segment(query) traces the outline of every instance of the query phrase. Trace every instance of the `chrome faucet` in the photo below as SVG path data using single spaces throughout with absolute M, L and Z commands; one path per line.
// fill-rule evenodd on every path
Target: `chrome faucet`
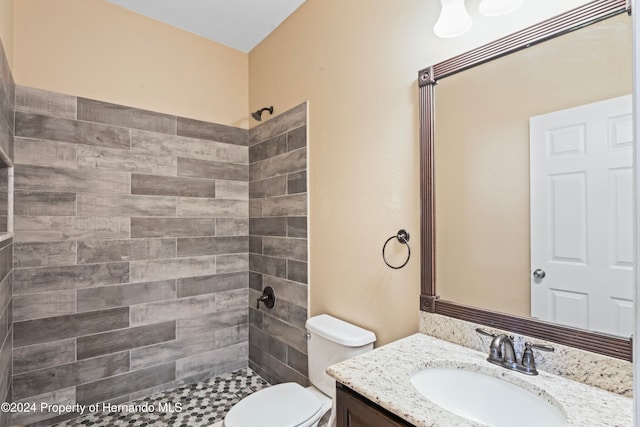
M 491 363 L 501 366 L 505 368 L 529 375 L 538 375 L 532 349 L 534 348 L 545 351 L 554 351 L 553 347 L 544 345 L 534 344 L 526 341 L 522 356 L 520 363 L 518 361 L 514 347 L 513 342 L 514 337 L 503 334 L 494 334 L 486 331 L 477 327 L 476 332 L 493 338 L 490 345 L 489 354 L 487 360 Z

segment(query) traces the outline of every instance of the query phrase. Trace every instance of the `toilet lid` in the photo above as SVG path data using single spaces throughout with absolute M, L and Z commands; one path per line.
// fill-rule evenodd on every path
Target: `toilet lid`
M 254 393 L 245 398 L 238 403 L 229 411 L 224 420 L 224 427 L 292 427 L 301 425 L 319 412 L 322 407 L 322 402 L 315 396 L 297 383 L 285 383 L 269 387 Z

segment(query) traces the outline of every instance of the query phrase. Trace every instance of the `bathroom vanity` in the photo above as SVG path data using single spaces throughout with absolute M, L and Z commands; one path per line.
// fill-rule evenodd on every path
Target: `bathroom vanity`
M 457 414 L 425 397 L 416 387 L 416 374 L 431 369 L 437 369 L 487 377 L 533 395 L 546 406 L 562 415 L 563 419 L 558 425 L 571 426 L 631 426 L 633 413 L 632 399 L 542 371 L 537 376 L 530 376 L 508 370 L 487 362 L 487 354 L 432 337 L 426 334 L 418 333 L 340 363 L 330 366 L 327 371 L 337 382 L 337 408 L 338 426 L 349 427 L 370 426 L 474 426 L 483 425 L 463 415 Z M 521 425 L 528 420 L 535 422 L 538 414 L 508 413 L 512 406 L 495 398 L 495 411 L 504 413 L 513 420 L 513 425 Z M 460 394 L 459 404 L 467 403 L 489 397 L 489 403 L 491 393 L 479 391 L 471 399 Z M 460 393 L 467 387 L 460 387 Z

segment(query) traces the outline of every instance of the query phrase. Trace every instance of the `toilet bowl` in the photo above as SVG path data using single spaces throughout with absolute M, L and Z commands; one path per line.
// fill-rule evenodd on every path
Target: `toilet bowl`
M 330 410 L 334 409 L 333 400 L 335 392 L 335 381 L 325 373 L 326 368 L 332 364 L 342 361 L 372 349 L 376 338 L 374 333 L 328 315 L 324 314 L 308 319 L 306 325 L 309 334 L 308 349 L 309 378 L 312 386 L 305 388 L 298 384 L 292 382 L 275 385 L 261 390 L 246 397 L 230 409 L 223 422 L 223 427 L 316 427 L 323 416 Z M 329 423 L 329 427 L 335 426 L 335 415 L 332 413 Z

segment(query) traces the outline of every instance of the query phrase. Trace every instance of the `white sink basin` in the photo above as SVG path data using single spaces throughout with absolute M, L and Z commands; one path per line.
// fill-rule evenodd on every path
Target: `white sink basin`
M 425 397 L 448 411 L 465 418 L 493 427 L 510 427 L 514 426 L 523 427 L 548 427 L 563 426 L 566 421 L 565 415 L 557 408 L 545 400 L 526 390 L 503 380 L 479 373 L 456 368 L 430 368 L 415 373 L 411 378 L 411 383 Z

